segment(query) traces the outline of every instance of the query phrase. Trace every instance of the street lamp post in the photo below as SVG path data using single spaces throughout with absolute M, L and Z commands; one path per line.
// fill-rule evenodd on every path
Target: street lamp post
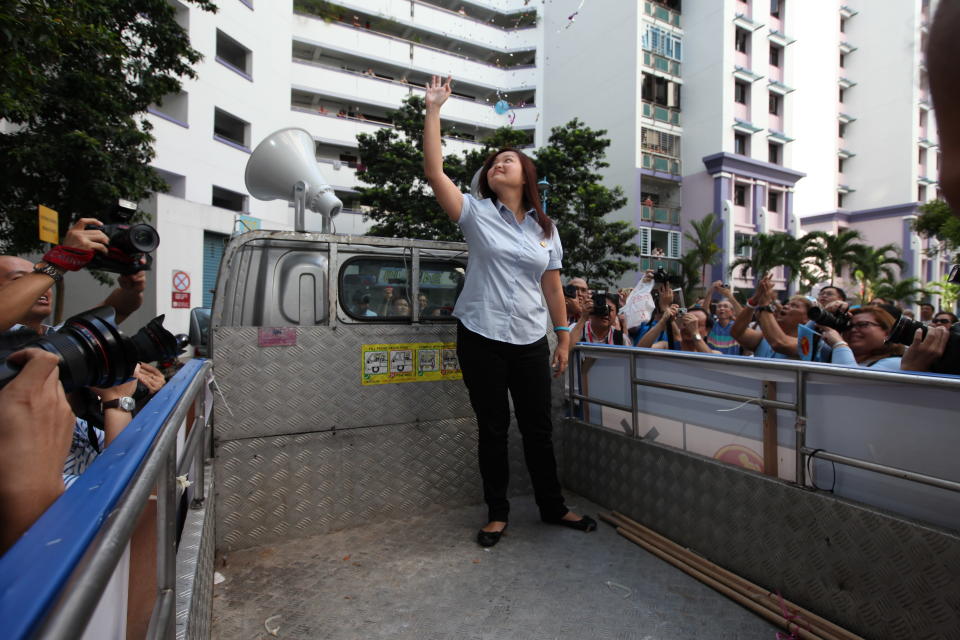
M 541 195 L 542 206 L 545 215 L 547 212 L 547 199 L 549 190 L 551 186 L 546 177 L 539 179 L 537 185 L 538 189 Z

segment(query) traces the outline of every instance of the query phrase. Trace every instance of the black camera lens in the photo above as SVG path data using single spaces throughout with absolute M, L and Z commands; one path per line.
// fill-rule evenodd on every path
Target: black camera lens
M 922 336 L 925 337 L 927 332 L 927 327 L 923 322 L 910 319 L 908 316 L 901 315 L 890 329 L 887 336 L 886 341 L 892 343 L 901 344 L 905 346 L 911 346 L 914 340 L 915 334 L 918 329 L 922 330 Z
M 156 230 L 152 226 L 145 224 L 137 224 L 130 227 L 128 231 L 129 244 L 136 252 L 147 253 L 154 251 L 159 245 L 159 236 Z
M 162 327 L 163 316 L 158 316 L 131 338 L 122 334 L 116 326 L 114 308 L 103 306 L 77 315 L 67 320 L 59 331 L 27 341 L 18 348 L 39 348 L 59 356 L 59 375 L 65 391 L 69 392 L 84 387 L 111 387 L 130 379 L 138 362 L 150 362 L 168 360 L 181 353 L 186 343 L 186 336 L 175 336 Z M 0 355 L 0 388 L 20 373 L 18 368 L 5 363 L 12 350 Z
M 819 307 L 811 307 L 807 313 L 809 318 L 819 325 L 832 328 L 841 333 L 845 331 L 849 326 L 851 319 L 850 315 L 846 313 L 840 314 L 834 314 Z

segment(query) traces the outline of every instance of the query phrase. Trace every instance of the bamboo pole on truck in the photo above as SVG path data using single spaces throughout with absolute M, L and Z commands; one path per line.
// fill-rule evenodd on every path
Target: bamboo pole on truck
M 688 559 L 697 566 L 705 568 L 722 579 L 738 585 L 741 590 L 757 597 L 771 610 L 781 611 L 781 604 L 796 611 L 809 621 L 843 640 L 863 640 L 863 638 L 800 606 L 795 604 L 744 578 L 719 566 L 622 514 L 613 511 L 613 516 L 617 518 L 631 529 L 643 535 L 654 543 L 673 551 Z
M 815 634 L 786 619 L 782 616 L 743 594 L 704 573 L 622 527 L 617 527 L 617 532 L 646 550 L 724 595 L 769 621 L 796 635 L 802 640 L 836 640 L 833 636 Z
M 728 585 L 779 615 L 784 607 L 797 613 L 821 635 L 827 634 L 841 640 L 863 640 L 863 638 L 759 586 L 742 577 L 719 566 L 618 512 L 613 512 L 609 515 L 601 513 L 600 518 L 616 527 L 622 527 L 670 554 L 675 555 L 695 568 Z

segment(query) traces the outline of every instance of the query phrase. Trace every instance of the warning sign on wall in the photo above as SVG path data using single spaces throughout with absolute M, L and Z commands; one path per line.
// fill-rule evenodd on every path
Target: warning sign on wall
M 373 385 L 408 382 L 419 382 L 445 380 L 457 380 L 462 378 L 456 356 L 455 343 L 412 343 L 363 345 L 361 349 L 361 385 Z

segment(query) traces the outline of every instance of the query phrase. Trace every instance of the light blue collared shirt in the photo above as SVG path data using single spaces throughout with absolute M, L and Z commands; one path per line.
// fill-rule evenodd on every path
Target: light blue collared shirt
M 520 345 L 530 344 L 544 337 L 549 319 L 541 288 L 541 278 L 546 270 L 561 269 L 563 252 L 556 227 L 550 238 L 545 238 L 536 218 L 536 212 L 531 208 L 520 224 L 507 207 L 491 199 L 478 200 L 465 193 L 459 223 L 469 248 L 469 259 L 464 287 L 458 299 L 453 313 L 467 329 L 490 339 Z

